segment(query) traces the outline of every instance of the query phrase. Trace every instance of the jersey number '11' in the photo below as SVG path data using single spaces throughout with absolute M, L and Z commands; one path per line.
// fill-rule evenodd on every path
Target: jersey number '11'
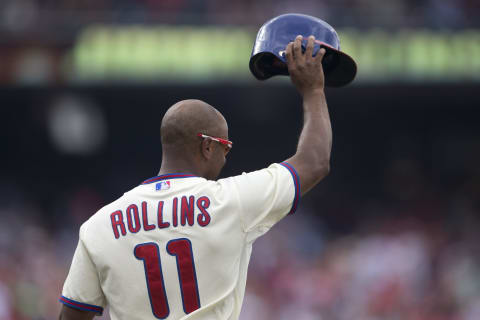
M 134 250 L 134 254 L 137 259 L 143 260 L 146 278 L 147 288 L 152 309 L 154 316 L 161 319 L 167 318 L 169 314 L 169 307 L 165 289 L 161 264 L 159 246 L 155 243 L 149 242 L 137 245 Z M 176 257 L 177 268 L 184 312 L 188 314 L 200 308 L 200 302 L 191 242 L 185 238 L 179 238 L 168 242 L 166 248 L 169 254 Z

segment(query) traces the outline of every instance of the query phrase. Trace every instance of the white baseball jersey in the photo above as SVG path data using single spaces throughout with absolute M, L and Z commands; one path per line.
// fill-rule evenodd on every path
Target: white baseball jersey
M 299 180 L 294 168 L 285 162 L 261 170 L 214 181 L 186 174 L 169 174 L 151 178 L 100 210 L 81 226 L 78 245 L 65 283 L 60 301 L 70 307 L 102 313 L 105 306 L 109 305 L 110 315 L 113 320 L 158 319 L 221 320 L 238 319 L 244 295 L 248 265 L 254 240 L 267 231 L 284 216 L 296 210 L 300 194 Z

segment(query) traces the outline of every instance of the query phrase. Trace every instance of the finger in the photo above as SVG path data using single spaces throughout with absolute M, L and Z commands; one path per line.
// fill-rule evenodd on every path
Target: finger
M 302 57 L 301 46 L 303 37 L 300 35 L 298 35 L 295 40 L 294 42 L 293 49 L 294 49 L 293 51 L 295 59 Z
M 313 54 L 314 45 L 315 37 L 312 35 L 308 37 L 307 47 L 306 48 L 305 55 L 306 59 L 312 58 Z
M 287 46 L 285 52 L 287 63 L 288 67 L 289 66 L 293 64 L 293 42 L 290 42 Z
M 324 48 L 320 48 L 320 49 L 315 57 L 315 60 L 316 64 L 321 64 L 321 63 L 326 52 L 326 49 Z

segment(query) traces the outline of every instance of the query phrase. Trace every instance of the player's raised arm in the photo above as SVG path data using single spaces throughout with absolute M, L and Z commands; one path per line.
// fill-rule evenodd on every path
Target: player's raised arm
M 328 109 L 324 92 L 324 75 L 322 65 L 322 60 L 326 50 L 322 48 L 315 57 L 313 57 L 314 39 L 313 35 L 309 37 L 305 53 L 302 53 L 302 37 L 298 35 L 294 42 L 288 44 L 286 50 L 286 55 L 288 68 L 292 82 L 295 86 L 303 98 L 304 125 L 299 140 L 296 153 L 290 158 L 285 161 L 289 163 L 296 169 L 300 182 L 302 195 L 306 193 L 320 181 L 329 173 L 330 165 L 330 157 L 332 142 L 332 131 Z

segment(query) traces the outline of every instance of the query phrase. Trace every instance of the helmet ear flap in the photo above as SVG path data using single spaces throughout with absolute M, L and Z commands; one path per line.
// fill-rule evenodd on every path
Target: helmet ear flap
M 288 75 L 288 69 L 286 64 L 274 54 L 269 52 L 262 52 L 255 55 L 251 58 L 249 66 L 252 73 L 257 79 L 261 80 L 265 80 L 275 75 Z
M 325 75 L 329 74 L 338 67 L 340 61 L 339 57 L 335 52 L 335 51 L 329 49 L 328 47 L 322 46 L 326 51 L 324 56 L 323 57 L 322 61 L 322 65 Z

